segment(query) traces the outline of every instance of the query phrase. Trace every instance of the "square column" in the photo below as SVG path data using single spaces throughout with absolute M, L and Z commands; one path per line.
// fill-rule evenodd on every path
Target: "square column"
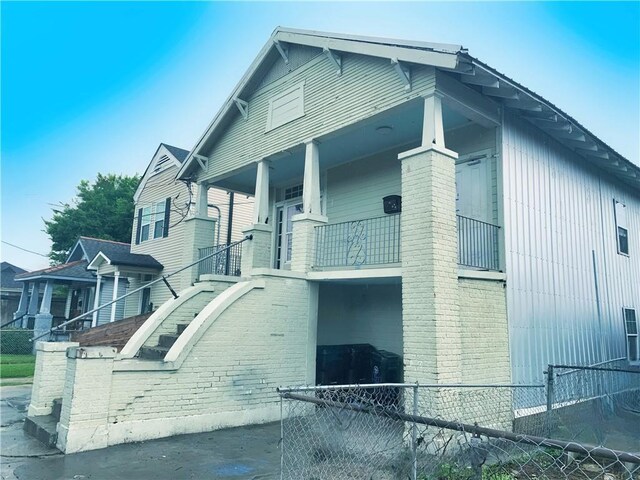
M 97 280 L 95 289 L 93 309 L 97 309 L 100 305 L 100 297 L 101 291 L 102 275 L 97 273 Z M 98 319 L 99 311 L 95 311 L 92 315 L 92 327 L 96 327 L 98 323 Z
M 264 158 L 257 163 L 255 197 L 253 217 L 253 224 L 242 230 L 245 236 L 252 235 L 252 240 L 244 243 L 242 252 L 241 269 L 242 276 L 250 276 L 253 268 L 270 268 L 272 263 L 271 258 L 271 249 L 273 238 L 273 230 L 272 226 L 267 224 L 269 216 L 269 190 L 270 186 L 269 174 L 270 162 Z
M 459 314 L 457 249 L 455 165 L 456 153 L 433 146 L 420 148 L 399 154 L 402 165 L 403 220 L 401 224 L 402 254 L 402 276 L 403 336 L 405 371 L 404 382 L 437 383 L 457 383 L 461 380 L 462 360 L 461 328 Z
M 23 320 L 23 328 L 26 328 L 28 323 L 29 318 L 34 317 L 38 312 L 38 303 L 39 297 L 40 283 L 36 281 L 30 284 L 32 285 L 31 291 L 31 295 L 29 299 L 29 303 L 27 313 Z
M 30 286 L 29 282 L 23 282 L 21 296 L 19 302 L 18 308 L 16 312 L 14 312 L 13 319 L 15 320 L 26 314 L 28 305 L 29 287 Z M 24 316 L 20 324 L 24 327 Z
M 119 297 L 118 292 L 120 272 L 116 271 L 114 274 L 114 283 L 113 288 L 112 301 L 114 301 L 111 305 L 110 322 L 114 322 L 116 314 L 116 307 L 117 303 L 115 300 Z
M 34 330 L 34 338 L 47 333 L 52 327 L 52 321 L 53 317 L 50 312 L 53 288 L 53 281 L 50 280 L 46 282 L 42 300 L 39 312 L 35 315 Z M 36 344 L 33 347 L 35 353 Z

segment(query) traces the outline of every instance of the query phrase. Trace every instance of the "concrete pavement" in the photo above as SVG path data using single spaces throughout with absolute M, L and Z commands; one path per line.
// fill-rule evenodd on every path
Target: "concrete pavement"
M 30 395 L 31 386 L 0 387 L 0 412 L 2 423 L 0 429 L 1 467 L 0 472 L 2 480 L 115 480 L 244 479 L 262 480 L 280 478 L 280 452 L 278 448 L 280 433 L 279 423 L 222 430 L 206 433 L 179 436 L 156 440 L 115 446 L 100 450 L 64 455 L 54 449 L 49 449 L 23 434 L 22 426 Z

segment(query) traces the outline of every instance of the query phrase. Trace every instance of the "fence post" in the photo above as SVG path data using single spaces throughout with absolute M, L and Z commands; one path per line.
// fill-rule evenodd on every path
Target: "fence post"
M 412 480 L 417 480 L 417 425 L 414 420 L 412 423 Z M 417 381 L 413 388 L 413 415 L 416 416 L 418 415 L 418 383 Z
M 546 426 L 547 436 L 550 436 L 551 431 L 552 419 L 552 414 L 554 398 L 554 366 L 549 364 L 546 372 L 547 376 L 546 401 L 547 405 L 546 422 Z
M 284 478 L 284 442 L 285 444 L 284 437 L 284 427 L 283 404 L 283 398 L 280 394 L 280 407 L 281 425 L 280 452 L 281 475 L 280 476 L 281 480 Z

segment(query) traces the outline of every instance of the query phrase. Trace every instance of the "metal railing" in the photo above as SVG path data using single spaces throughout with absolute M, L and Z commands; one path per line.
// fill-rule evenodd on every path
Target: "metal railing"
M 458 261 L 459 265 L 486 270 L 494 270 L 496 271 L 500 269 L 499 261 L 498 244 L 499 226 L 459 215 L 457 215 L 458 245 Z
M 359 267 L 369 265 L 378 265 L 400 263 L 400 214 L 393 214 L 380 217 L 323 225 L 315 227 L 315 261 L 314 266 L 318 268 L 333 267 Z
M 40 338 L 50 335 L 56 331 L 72 323 L 85 318 L 94 313 L 99 311 L 106 307 L 118 302 L 125 298 L 137 293 L 150 286 L 163 281 L 167 287 L 171 292 L 175 299 L 179 297 L 168 282 L 169 278 L 214 256 L 219 255 L 232 248 L 247 241 L 253 239 L 253 235 L 248 235 L 243 239 L 226 246 L 221 249 L 210 254 L 159 278 L 150 282 L 98 307 L 86 312 L 63 323 L 51 329 L 40 335 L 34 337 L 30 339 L 32 342 Z
M 241 276 L 241 270 L 242 244 L 231 245 L 231 248 L 227 248 L 227 245 L 223 245 L 201 248 L 199 250 L 199 257 L 202 261 L 198 264 L 198 276 L 205 274 L 209 274 L 233 276 Z
M 362 385 L 287 388 L 279 390 L 281 401 L 281 479 L 313 478 L 390 479 L 458 479 L 463 480 L 541 478 L 565 479 L 584 478 L 633 478 L 634 473 L 640 473 L 640 454 L 630 443 L 616 447 L 540 435 L 546 417 L 534 414 L 524 423 L 515 421 L 511 403 L 515 396 L 538 395 L 542 385 L 449 385 L 378 384 Z M 632 434 L 626 440 L 632 442 L 637 438 Z

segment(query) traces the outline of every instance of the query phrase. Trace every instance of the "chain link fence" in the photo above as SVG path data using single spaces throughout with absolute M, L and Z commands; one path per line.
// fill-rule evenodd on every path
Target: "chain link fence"
M 403 479 L 420 480 L 460 479 L 468 480 L 497 479 L 633 479 L 640 478 L 640 450 L 621 450 L 549 437 L 559 426 L 556 409 L 549 410 L 540 399 L 545 397 L 546 385 L 448 385 L 378 384 L 280 389 L 282 414 L 282 479 L 304 480 L 362 479 L 371 480 Z M 515 410 L 512 405 L 531 405 Z M 640 415 L 640 405 L 635 403 L 636 412 Z M 640 430 L 635 429 L 636 440 Z
M 7 355 L 28 355 L 32 354 L 33 348 L 33 343 L 30 341 L 34 334 L 34 330 L 30 329 L 15 328 L 9 327 L 0 328 L 0 354 Z

